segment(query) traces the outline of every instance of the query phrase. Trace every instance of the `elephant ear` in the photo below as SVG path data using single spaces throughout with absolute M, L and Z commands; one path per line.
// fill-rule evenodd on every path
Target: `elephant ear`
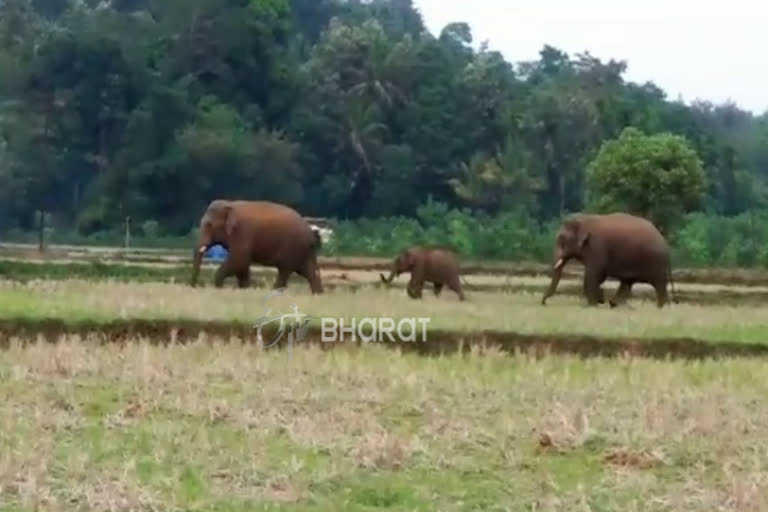
M 225 226 L 225 230 L 229 238 L 237 231 L 239 224 L 239 217 L 230 204 L 224 205 L 224 212 L 226 216 Z
M 578 233 L 578 241 L 579 247 L 583 249 L 589 241 L 591 234 L 588 229 L 582 226 Z
M 414 266 L 416 263 L 416 259 L 414 253 L 410 251 L 409 251 L 404 254 L 404 267 L 408 270 L 412 270 Z
M 409 262 L 412 275 L 419 275 L 423 274 L 426 263 L 426 258 L 419 256 L 418 253 L 410 253 L 410 257 Z

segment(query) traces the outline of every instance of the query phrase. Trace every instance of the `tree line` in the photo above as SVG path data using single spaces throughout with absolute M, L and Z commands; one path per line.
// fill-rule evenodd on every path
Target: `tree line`
M 41 212 L 47 212 L 54 229 L 85 236 L 121 230 L 126 217 L 153 236 L 189 236 L 209 200 L 221 197 L 268 199 L 293 205 L 305 215 L 346 220 L 350 233 L 369 222 L 392 226 L 392 219 L 419 219 L 419 211 L 437 205 L 473 219 L 525 218 L 526 230 L 544 229 L 568 212 L 622 208 L 644 213 L 679 233 L 688 214 L 731 217 L 766 208 L 768 169 L 768 114 L 756 115 L 730 104 L 684 103 L 671 99 L 655 84 L 625 81 L 626 61 L 602 61 L 587 53 L 572 55 L 545 45 L 535 61 L 512 63 L 483 45 L 476 49 L 468 24 L 456 22 L 431 35 L 409 0 L 0 0 L 0 230 L 33 230 Z

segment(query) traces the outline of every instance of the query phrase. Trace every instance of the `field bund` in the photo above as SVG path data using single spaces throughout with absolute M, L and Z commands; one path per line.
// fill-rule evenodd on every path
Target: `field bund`
M 0 291 L 0 340 L 55 340 L 69 334 L 111 343 L 140 338 L 156 343 L 187 342 L 192 340 L 257 342 L 254 322 L 271 308 L 272 313 L 289 313 L 294 303 L 301 313 L 318 318 L 334 318 L 349 326 L 353 318 L 429 318 L 426 341 L 374 343 L 427 355 L 496 347 L 509 352 L 522 351 L 535 354 L 572 353 L 587 356 L 610 356 L 625 355 L 692 358 L 729 355 L 760 356 L 768 354 L 768 317 L 763 306 L 752 303 L 741 306 L 682 303 L 658 310 L 653 301 L 638 298 L 621 308 L 611 309 L 606 305 L 595 308 L 585 307 L 580 297 L 556 294 L 545 307 L 540 305 L 540 292 L 469 292 L 468 301 L 461 304 L 449 290 L 437 298 L 426 288 L 421 302 L 408 299 L 403 289 L 375 285 L 330 289 L 320 297 L 310 295 L 304 282 L 293 278 L 285 295 L 277 296 L 265 304 L 268 288 L 235 289 L 191 288 L 184 284 L 73 280 L 1 281 Z M 302 344 L 320 342 L 320 320 L 312 320 Z M 319 343 L 326 349 L 361 345 L 346 333 L 344 342 Z M 267 325 L 263 331 L 264 340 L 273 340 L 276 326 Z M 717 296 L 717 290 L 700 292 Z
M 0 338 L 3 342 L 44 340 L 55 341 L 67 335 L 118 343 L 139 338 L 162 344 L 198 340 L 258 343 L 253 322 L 267 311 L 289 313 L 294 303 L 300 312 L 314 317 L 300 343 L 318 344 L 325 349 L 365 345 L 346 333 L 344 342 L 321 343 L 321 317 L 335 318 L 349 326 L 354 318 L 429 318 L 427 342 L 380 341 L 374 343 L 421 354 L 440 354 L 497 348 L 503 351 L 537 354 L 571 353 L 583 356 L 622 356 L 689 358 L 728 356 L 762 356 L 768 354 L 768 272 L 760 270 L 724 269 L 674 269 L 675 295 L 680 302 L 658 311 L 651 286 L 636 284 L 629 304 L 612 311 L 607 305 L 585 308 L 581 290 L 581 266 L 569 264 L 556 294 L 543 307 L 539 301 L 549 281 L 547 264 L 464 261 L 462 269 L 467 302 L 461 304 L 447 288 L 436 298 L 426 285 L 422 301 L 409 300 L 405 292 L 408 275 L 401 276 L 390 287 L 382 284 L 378 275 L 387 271 L 391 262 L 384 258 L 320 258 L 325 295 L 312 297 L 304 280 L 293 275 L 285 295 L 264 303 L 275 277 L 274 269 L 252 265 L 252 289 L 238 290 L 231 278 L 222 290 L 210 287 L 216 263 L 203 265 L 200 287 L 193 289 L 186 284 L 190 275 L 189 251 L 152 250 L 64 246 L 54 246 L 39 254 L 34 246 L 0 244 Z M 263 327 L 264 340 L 273 340 L 276 326 Z M 603 286 L 609 299 L 618 283 L 609 281 Z

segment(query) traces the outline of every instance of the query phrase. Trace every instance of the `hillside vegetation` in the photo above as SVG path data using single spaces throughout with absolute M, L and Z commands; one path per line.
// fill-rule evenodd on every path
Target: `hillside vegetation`
M 768 117 L 739 110 L 734 104 L 681 104 L 652 83 L 636 84 L 623 79 L 630 61 L 597 59 L 586 52 L 572 56 L 546 44 L 532 62 L 509 62 L 474 39 L 469 26 L 458 21 L 431 35 L 410 0 L 153 0 L 53 1 L 11 0 L 0 3 L 0 229 L 4 239 L 34 239 L 37 226 L 44 221 L 49 241 L 122 241 L 127 218 L 135 244 L 187 247 L 204 206 L 217 196 L 268 199 L 293 205 L 305 215 L 338 218 L 338 243 L 326 249 L 333 254 L 390 254 L 404 244 L 435 241 L 452 244 L 471 258 L 545 259 L 553 229 L 565 213 L 586 209 L 624 209 L 654 218 L 675 242 L 681 264 L 754 266 L 768 263 L 765 180 L 768 175 Z

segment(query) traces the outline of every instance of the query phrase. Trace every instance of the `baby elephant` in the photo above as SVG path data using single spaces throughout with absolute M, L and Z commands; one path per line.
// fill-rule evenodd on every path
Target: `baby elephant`
M 414 299 L 421 298 L 423 285 L 425 281 L 434 283 L 434 295 L 438 297 L 444 285 L 455 292 L 461 301 L 466 300 L 461 288 L 458 262 L 455 253 L 449 249 L 437 247 L 415 246 L 404 251 L 394 259 L 391 272 L 388 278 L 380 273 L 381 280 L 388 285 L 397 276 L 405 272 L 411 272 L 411 278 L 407 288 L 408 296 Z

